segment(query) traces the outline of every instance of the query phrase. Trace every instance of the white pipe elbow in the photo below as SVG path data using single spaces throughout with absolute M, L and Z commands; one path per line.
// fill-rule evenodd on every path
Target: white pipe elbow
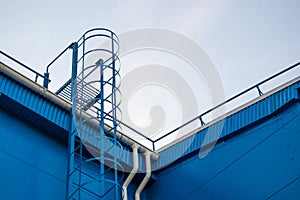
M 139 163 L 138 162 L 138 146 L 135 144 L 132 145 L 133 153 L 133 168 L 127 178 L 123 184 L 122 188 L 122 192 L 123 200 L 128 200 L 128 198 L 127 189 L 130 183 L 134 177 L 136 173 L 138 170 Z
M 142 191 L 148 182 L 151 176 L 151 156 L 150 152 L 145 152 L 145 156 L 146 168 L 146 174 L 144 178 L 139 186 L 136 191 L 135 196 L 135 200 L 140 200 L 140 195 Z

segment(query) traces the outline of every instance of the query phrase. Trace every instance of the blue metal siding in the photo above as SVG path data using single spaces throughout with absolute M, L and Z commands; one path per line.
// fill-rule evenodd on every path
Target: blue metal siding
M 0 192 L 1 198 L 8 199 L 52 199 L 65 199 L 66 178 L 67 162 L 67 150 L 66 146 L 44 133 L 44 131 L 27 122 L 36 121 L 41 122 L 41 116 L 29 114 L 28 110 L 20 108 L 19 104 L 13 101 L 6 102 L 10 100 L 2 94 L 0 97 L 0 133 L 1 140 L 0 147 Z M 30 118 L 30 120 L 22 120 L 13 113 L 6 112 L 7 109 L 1 109 L 9 104 L 13 107 L 17 106 L 19 111 L 19 115 L 24 115 Z M 96 176 L 97 172 L 91 175 Z M 86 197 L 85 199 L 90 199 L 90 197 Z M 48 129 L 52 129 L 51 125 Z M 90 166 L 88 170 L 92 169 Z M 38 106 L 44 106 L 42 104 Z M 52 131 L 55 132 L 54 128 Z M 105 199 L 110 199 L 109 197 Z
M 49 120 L 64 129 L 68 131 L 69 123 L 69 111 L 62 108 L 52 102 L 44 97 L 28 89 L 21 84 L 15 81 L 0 73 L 0 92 L 6 95 L 12 99 L 36 113 Z
M 11 79 L 6 75 L 0 73 L 0 92 L 6 95 L 12 99 L 28 108 L 39 115 L 65 130 L 68 131 L 70 116 L 70 111 L 63 108 L 48 99 L 24 86 L 23 84 Z M 297 88 L 300 86 L 299 82 L 297 82 L 281 90 L 247 107 L 242 110 L 227 117 L 224 122 L 224 126 L 222 131 L 220 137 L 225 137 L 231 133 L 236 131 L 252 123 L 269 115 L 289 101 L 294 98 L 298 98 Z M 200 131 L 196 134 L 189 137 L 160 152 L 159 159 L 153 163 L 153 169 L 158 169 L 167 165 L 179 158 L 199 149 L 200 147 L 212 142 L 217 136 L 212 134 L 217 134 L 222 126 L 223 121 L 221 121 L 211 125 L 205 129 Z M 132 165 L 131 153 L 129 149 L 125 150 L 122 161 L 130 165 Z M 91 129 L 91 127 L 85 127 L 85 129 Z M 208 141 L 204 144 L 205 139 Z
M 22 84 L 1 73 L 0 74 L 0 93 L 7 96 L 42 117 L 50 121 L 56 125 L 67 131 L 68 131 L 70 119 L 70 115 L 69 111 L 61 107 L 47 99 L 41 95 L 31 90 Z M 132 158 L 131 150 L 124 146 L 124 153 L 123 151 L 122 161 L 127 164 L 131 166 L 132 164 Z M 27 110 L 19 109 L 17 112 L 24 117 L 28 116 Z M 90 131 L 92 135 L 94 131 L 92 127 L 87 125 L 83 128 Z M 55 134 L 61 134 L 51 131 L 51 126 L 49 126 L 49 131 L 57 137 L 63 137 Z M 38 122 L 39 124 L 40 118 L 32 119 L 30 120 Z
M 163 170 L 156 172 L 157 181 L 147 189 L 147 199 L 253 199 L 299 199 L 300 167 L 299 157 L 300 153 L 299 143 L 300 139 L 300 105 L 299 101 L 293 101 L 289 106 L 267 120 L 243 131 L 242 133 L 219 144 L 204 158 L 199 158 L 197 153 L 188 157 Z
M 298 98 L 298 93 L 297 88 L 300 88 L 300 83 L 299 81 L 295 83 L 253 104 L 230 116 L 226 117 L 223 128 L 221 133 L 220 138 L 224 137 L 246 126 L 271 114 L 278 109 L 288 102 L 293 99 Z M 197 150 L 202 146 L 207 145 L 203 143 L 208 130 L 211 130 L 210 134 L 216 134 L 222 125 L 222 120 L 200 131 L 196 134 L 189 137 L 160 152 L 160 156 L 159 160 L 154 163 L 153 168 L 158 169 L 171 163 L 177 159 L 188 154 Z M 215 138 L 211 135 L 207 135 L 207 139 L 212 142 L 211 138 Z
M 67 159 L 67 150 L 64 145 L 60 144 L 48 137 L 40 130 L 9 114 L 0 109 L 0 134 L 1 138 L 0 149 L 0 189 L 1 199 L 51 199 L 65 199 L 65 184 Z

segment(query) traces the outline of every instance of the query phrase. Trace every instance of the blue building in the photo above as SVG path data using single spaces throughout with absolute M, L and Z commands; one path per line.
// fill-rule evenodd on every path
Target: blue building
M 113 117 L 117 103 L 113 98 L 110 102 L 112 111 L 109 116 L 102 106 L 106 99 L 96 87 L 104 88 L 109 81 L 100 77 L 95 86 L 85 81 L 85 77 L 79 78 L 89 66 L 85 67 L 78 73 L 77 67 L 85 53 L 80 56 L 80 50 L 89 36 L 87 35 L 69 47 L 73 49 L 73 76 L 56 94 L 47 89 L 49 75 L 36 74 L 45 78 L 44 85 L 40 85 L 19 73 L 2 62 L 0 64 L 0 134 L 1 138 L 0 149 L 0 199 L 7 199 L 204 199 L 300 199 L 300 106 L 299 102 L 300 92 L 300 77 L 295 78 L 264 94 L 260 91 L 259 87 L 273 78 L 298 67 L 298 63 L 261 82 L 222 104 L 225 104 L 248 91 L 258 89 L 259 93 L 258 97 L 214 120 L 201 126 L 194 131 L 160 149 L 155 149 L 156 140 L 148 139 L 152 145 L 144 145 L 125 135 L 116 128 L 121 123 Z M 116 55 L 113 48 L 109 50 L 108 57 L 93 64 L 94 70 L 103 69 L 105 65 L 112 73 L 112 77 L 117 76 Z M 79 91 L 89 86 L 89 93 Z M 110 39 L 115 40 L 113 33 L 108 31 Z M 220 131 L 218 140 L 212 135 Z M 205 140 L 212 133 L 211 139 Z

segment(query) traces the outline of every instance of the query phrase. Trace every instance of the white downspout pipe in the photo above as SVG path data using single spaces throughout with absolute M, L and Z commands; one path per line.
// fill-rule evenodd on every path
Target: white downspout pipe
M 149 179 L 150 179 L 151 173 L 151 156 L 150 151 L 149 153 L 148 151 L 144 153 L 145 157 L 146 169 L 146 174 L 144 178 L 139 186 L 136 191 L 135 196 L 135 200 L 140 200 L 140 195 L 142 191 L 146 185 Z
M 132 145 L 133 153 L 133 168 L 127 178 L 123 184 L 122 188 L 122 192 L 123 200 L 128 200 L 128 198 L 127 189 L 130 183 L 134 177 L 136 173 L 138 170 L 139 163 L 138 158 L 138 146 L 135 144 Z

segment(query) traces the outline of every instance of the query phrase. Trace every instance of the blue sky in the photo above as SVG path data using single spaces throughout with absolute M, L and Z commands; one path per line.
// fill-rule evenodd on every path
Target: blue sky
M 290 65 L 300 60 L 300 11 L 300 1 L 294 0 L 268 0 L 264 1 L 258 0 L 245 1 L 240 0 L 208 1 L 203 0 L 189 1 L 159 1 L 155 0 L 137 1 L 133 0 L 125 1 L 107 1 L 95 0 L 81 1 L 77 0 L 69 1 L 52 0 L 52 1 L 31 0 L 23 1 L 12 0 L 8 1 L 2 1 L 0 19 L 1 29 L 0 46 L 2 51 L 6 52 L 40 72 L 44 72 L 47 64 L 69 44 L 77 39 L 87 30 L 94 27 L 108 27 L 118 34 L 133 29 L 148 27 L 158 27 L 173 30 L 185 35 L 198 43 L 207 53 L 215 64 L 222 78 L 227 98 L 264 78 L 281 70 L 286 66 Z

